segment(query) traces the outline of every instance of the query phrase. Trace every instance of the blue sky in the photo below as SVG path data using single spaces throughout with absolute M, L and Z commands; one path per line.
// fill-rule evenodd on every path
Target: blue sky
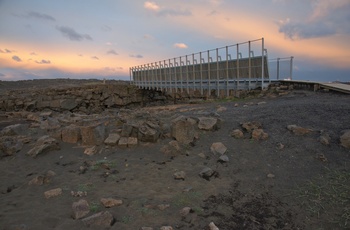
M 234 44 L 264 37 L 269 58 L 294 56 L 293 79 L 328 81 L 350 81 L 350 17 L 350 0 L 249 0 L 245 1 L 231 0 L 165 0 L 153 1 L 135 0 L 131 1 L 111 0 L 62 0 L 58 1 L 38 0 L 0 0 L 0 80 L 18 80 L 38 78 L 92 78 L 129 79 L 129 71 L 130 67 Z

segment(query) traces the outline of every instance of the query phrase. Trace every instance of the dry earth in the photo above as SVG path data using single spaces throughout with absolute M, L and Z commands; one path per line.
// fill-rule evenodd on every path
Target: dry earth
M 339 144 L 342 131 L 350 129 L 350 99 L 348 95 L 294 90 L 283 96 L 228 100 L 150 107 L 139 109 L 169 121 L 180 115 L 196 118 L 203 116 L 221 118 L 221 127 L 215 131 L 198 131 L 198 140 L 188 145 L 181 145 L 178 151 L 164 151 L 164 147 L 173 139 L 165 135 L 155 143 L 140 143 L 136 146 L 129 148 L 98 146 L 99 153 L 89 156 L 84 153 L 84 146 L 60 142 L 60 150 L 54 150 L 35 158 L 25 155 L 34 143 L 30 142 L 24 145 L 21 151 L 0 159 L 0 229 L 143 229 L 203 229 L 216 229 L 208 226 L 212 221 L 220 230 L 241 229 L 350 229 L 350 151 Z M 72 204 L 82 199 L 88 202 L 89 208 L 87 216 L 106 211 L 113 216 L 112 226 L 104 227 L 73 219 Z M 235 138 L 230 135 L 234 129 L 242 129 L 241 123 L 258 121 L 269 138 L 265 140 L 253 140 L 249 132 L 244 132 L 244 138 Z M 227 148 L 226 155 L 229 161 L 225 162 L 219 159 L 220 154 L 214 154 L 210 148 L 215 142 L 222 142 Z M 29 123 L 29 121 L 1 115 L 0 120 L 0 130 L 10 124 Z M 297 135 L 286 127 L 290 125 L 296 125 L 313 131 L 303 135 Z M 109 208 L 105 207 L 101 202 L 101 198 L 112 198 L 123 203 Z M 45 198 L 45 192 L 60 187 L 62 194 L 51 198 Z M 41 175 L 44 179 L 43 185 L 29 185 L 30 180 Z M 207 177 L 198 175 L 206 167 L 213 169 L 213 174 Z M 321 143 L 320 136 L 329 137 L 328 144 Z M 38 130 L 32 136 L 40 136 L 42 131 Z M 174 174 L 180 172 L 180 179 L 175 179 Z

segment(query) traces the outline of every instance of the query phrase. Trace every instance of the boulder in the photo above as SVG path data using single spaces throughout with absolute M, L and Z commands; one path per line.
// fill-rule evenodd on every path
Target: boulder
M 121 200 L 119 200 L 111 198 L 101 198 L 100 201 L 104 206 L 104 207 L 109 208 L 116 206 L 119 206 L 123 204 L 123 201 Z
M 104 143 L 107 145 L 117 145 L 120 138 L 121 138 L 119 134 L 117 133 L 112 133 L 105 139 Z
M 185 117 L 183 116 L 178 117 L 180 118 L 175 119 L 172 121 L 171 132 L 172 137 L 176 139 L 179 143 L 184 144 L 189 144 L 193 142 L 195 138 L 196 134 L 195 129 L 192 123 Z
M 57 188 L 55 189 L 49 190 L 45 192 L 44 193 L 45 198 L 48 199 L 54 197 L 60 196 L 62 194 L 62 190 L 61 188 Z
M 74 125 L 69 125 L 71 126 L 64 127 L 61 132 L 62 141 L 68 143 L 77 143 L 81 138 L 80 129 L 79 127 Z
M 140 141 L 145 142 L 156 142 L 158 139 L 160 135 L 160 134 L 159 130 L 155 129 L 156 128 L 151 127 L 148 125 L 141 125 L 143 126 L 139 127 L 138 138 Z
M 255 140 L 266 140 L 268 138 L 268 134 L 263 131 L 263 129 L 259 129 L 261 128 L 257 129 L 254 129 L 252 132 L 252 136 L 251 138 Z
M 28 125 L 24 124 L 14 124 L 16 125 L 11 125 L 6 127 L 1 130 L 0 135 L 1 136 L 8 136 L 21 135 L 26 134 L 26 133 L 28 130 Z
M 215 142 L 217 143 L 213 143 L 210 148 L 211 152 L 214 154 L 218 154 L 222 155 L 225 154 L 226 150 L 227 152 L 227 148 L 223 143 L 219 142 Z
M 255 129 L 261 129 L 262 127 L 261 123 L 256 121 L 252 121 L 254 122 L 247 122 L 241 123 L 242 128 L 248 132 L 250 133 Z
M 46 153 L 53 150 L 59 150 L 60 148 L 59 144 L 57 140 L 47 135 L 45 135 L 38 139 L 34 147 L 28 151 L 27 155 L 34 157 L 38 156 L 37 155 Z
M 219 230 L 219 229 L 212 221 L 209 225 L 209 229 L 212 230 Z
M 343 147 L 350 149 L 350 130 L 345 130 L 347 131 L 343 131 L 343 135 L 340 138 L 340 142 Z
M 244 137 L 244 136 L 243 132 L 239 129 L 236 129 L 231 132 L 231 136 L 237 139 L 240 139 Z
M 295 125 L 289 125 L 288 124 L 287 129 L 291 131 L 296 135 L 303 135 L 311 133 L 314 130 L 305 128 Z
M 210 131 L 214 131 L 218 129 L 219 129 L 219 120 L 217 118 L 207 117 L 199 117 L 198 128 L 202 130 Z
M 83 199 L 82 199 L 78 201 L 73 203 L 72 206 L 73 213 L 72 215 L 73 219 L 80 219 L 84 217 L 89 214 L 90 210 L 90 207 L 87 201 Z
M 64 110 L 72 110 L 78 106 L 78 104 L 76 100 L 74 99 L 65 99 L 67 100 L 62 100 L 60 103 L 60 108 Z
M 185 180 L 186 174 L 184 171 L 177 171 L 179 172 L 175 172 L 174 175 L 174 179 L 181 180 Z
M 105 139 L 105 128 L 104 124 L 98 124 L 100 125 L 84 126 L 80 127 L 82 143 L 84 145 L 99 145 L 103 143 Z
M 199 174 L 199 176 L 207 180 L 215 174 L 215 171 L 212 169 L 208 167 L 207 167 L 202 170 L 201 171 Z
M 106 211 L 102 212 L 100 212 L 86 218 L 82 219 L 83 223 L 88 226 L 105 227 L 109 227 L 113 224 L 114 220 L 114 218 L 110 212 Z
M 322 134 L 319 138 L 320 143 L 322 143 L 324 145 L 330 145 L 330 143 L 331 139 L 329 135 L 324 133 L 325 134 Z
M 52 130 L 57 129 L 61 127 L 61 125 L 57 119 L 55 118 L 48 117 L 46 120 L 41 121 L 40 126 L 41 129 L 46 130 Z
M 3 136 L 5 137 L 0 137 L 0 155 L 10 156 L 17 152 L 18 152 L 22 149 L 23 145 L 23 142 L 18 138 L 14 136 Z

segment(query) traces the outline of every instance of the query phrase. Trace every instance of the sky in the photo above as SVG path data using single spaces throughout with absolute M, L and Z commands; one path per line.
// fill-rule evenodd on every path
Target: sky
M 127 1 L 117 0 L 0 0 L 0 80 L 17 80 L 59 78 L 88 78 L 129 80 L 129 67 L 131 67 L 235 44 L 263 38 L 269 58 L 288 57 L 293 56 L 293 79 L 320 81 L 350 81 L 350 0 L 176 0 L 156 0 L 152 1 L 138 0 Z

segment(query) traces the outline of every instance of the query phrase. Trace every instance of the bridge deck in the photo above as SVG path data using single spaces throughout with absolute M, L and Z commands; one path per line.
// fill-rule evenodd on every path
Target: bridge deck
M 281 80 L 282 83 L 294 84 L 298 84 L 305 85 L 313 86 L 316 91 L 316 89 L 320 89 L 322 88 L 340 92 L 350 94 L 350 84 L 336 83 L 332 83 L 318 82 L 312 81 L 294 80 Z

